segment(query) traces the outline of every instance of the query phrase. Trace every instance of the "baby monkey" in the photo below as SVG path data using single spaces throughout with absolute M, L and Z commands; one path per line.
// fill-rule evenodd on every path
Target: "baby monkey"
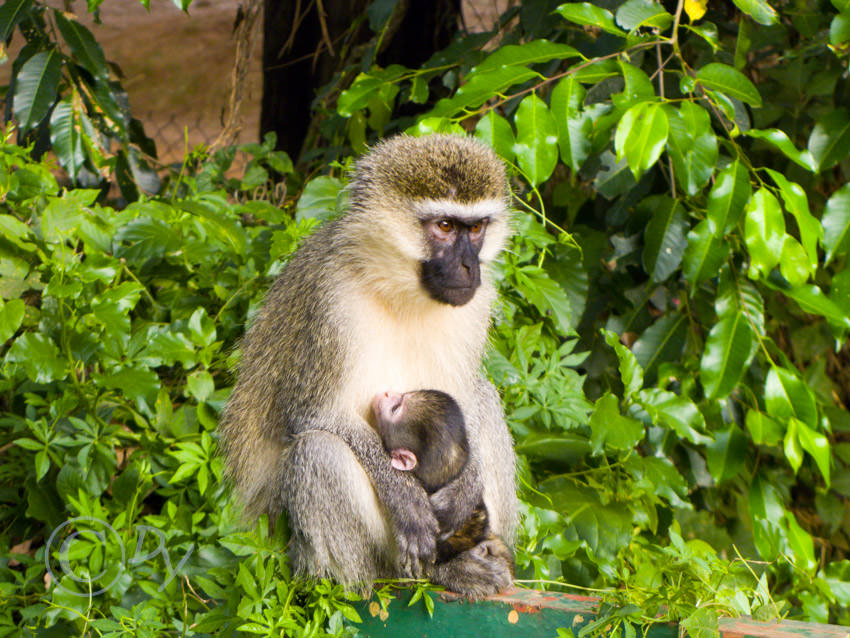
M 420 390 L 399 394 L 387 392 L 375 396 L 372 406 L 377 428 L 385 447 L 390 454 L 392 467 L 401 471 L 410 471 L 422 484 L 426 492 L 431 495 L 458 476 L 469 458 L 469 447 L 464 417 L 456 401 L 447 393 L 435 390 Z M 478 495 L 479 501 L 472 514 L 455 530 L 441 528 L 437 541 L 436 564 L 443 563 L 468 550 L 479 559 L 501 561 L 513 575 L 513 561 L 510 551 L 502 540 L 491 532 L 482 493 Z

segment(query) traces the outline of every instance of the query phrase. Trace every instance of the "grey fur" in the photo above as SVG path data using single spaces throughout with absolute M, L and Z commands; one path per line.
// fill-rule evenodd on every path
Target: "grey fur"
M 401 136 L 382 143 L 358 163 L 352 182 L 350 211 L 308 237 L 270 289 L 263 306 L 243 340 L 237 382 L 224 413 L 220 430 L 227 471 L 249 520 L 267 512 L 273 521 L 285 508 L 292 532 L 290 553 L 295 572 L 331 577 L 347 585 L 368 586 L 375 578 L 426 575 L 452 589 L 466 589 L 474 596 L 505 588 L 505 575 L 488 566 L 486 552 L 466 553 L 432 571 L 438 516 L 468 517 L 475 505 L 465 488 L 482 483 L 493 532 L 512 545 L 516 528 L 515 457 L 496 390 L 479 375 L 495 289 L 485 268 L 508 236 L 507 185 L 502 164 L 489 149 L 467 138 L 444 136 L 409 138 Z M 452 392 L 467 417 L 471 461 L 458 479 L 429 497 L 411 475 L 391 469 L 379 436 L 366 421 L 372 396 L 387 389 L 405 391 L 424 387 Z M 469 303 L 456 308 L 428 299 L 419 281 L 419 264 L 427 255 L 416 207 L 441 205 L 455 200 L 462 211 L 488 207 L 490 221 L 481 255 L 483 283 Z M 429 185 L 414 182 L 435 179 L 433 198 L 422 198 Z

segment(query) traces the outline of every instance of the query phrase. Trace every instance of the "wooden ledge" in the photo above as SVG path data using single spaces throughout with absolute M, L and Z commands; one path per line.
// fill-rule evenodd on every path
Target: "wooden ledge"
M 357 608 L 363 620 L 359 627 L 361 636 L 368 638 L 555 638 L 558 628 L 570 628 L 577 635 L 579 629 L 595 619 L 598 598 L 532 590 L 517 589 L 512 592 L 473 602 L 449 593 L 439 595 L 431 619 L 421 601 L 408 608 L 412 592 L 402 591 L 390 602 L 386 613 L 381 613 L 380 607 L 375 600 L 358 603 Z M 773 622 L 760 622 L 747 618 L 720 618 L 720 631 L 722 638 L 850 638 L 850 627 L 791 621 Z M 678 638 L 679 630 L 675 624 L 658 624 L 647 633 L 647 638 Z

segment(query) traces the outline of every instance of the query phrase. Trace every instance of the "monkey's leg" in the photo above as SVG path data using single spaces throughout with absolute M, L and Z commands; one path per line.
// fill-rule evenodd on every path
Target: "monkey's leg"
M 308 431 L 297 436 L 281 460 L 281 495 L 284 507 L 288 512 L 291 531 L 290 555 L 295 573 L 332 578 L 346 585 L 370 586 L 376 577 L 395 577 L 392 533 L 368 476 L 349 447 L 338 436 L 322 431 Z

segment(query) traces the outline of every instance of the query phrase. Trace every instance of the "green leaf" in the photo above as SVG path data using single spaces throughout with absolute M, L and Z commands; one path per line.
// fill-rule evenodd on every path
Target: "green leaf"
M 745 103 L 753 107 L 762 107 L 762 102 L 759 92 L 750 80 L 739 71 L 727 65 L 720 63 L 709 63 L 698 70 L 696 76 L 697 81 L 707 88 L 712 89 Z
M 536 458 L 550 462 L 571 465 L 579 462 L 591 451 L 591 447 L 586 436 L 565 432 L 555 434 L 540 434 L 532 433 L 518 441 L 516 449 L 519 454 Z
M 391 65 L 385 69 L 374 68 L 367 73 L 358 74 L 351 86 L 341 93 L 337 101 L 337 111 L 341 116 L 346 118 L 351 117 L 354 113 L 367 107 L 370 101 L 381 93 L 387 86 L 396 82 L 409 70 L 400 65 Z
M 415 136 L 420 136 L 434 134 L 448 134 L 465 136 L 467 133 L 456 121 L 443 117 L 426 117 L 417 121 L 415 125 L 407 129 L 405 133 Z
M 517 110 L 515 121 L 517 132 L 516 142 L 514 149 L 519 167 L 527 177 L 530 183 L 535 186 L 547 180 L 554 170 L 558 160 L 557 131 L 554 118 L 545 103 L 533 93 L 522 100 Z
M 785 238 L 785 224 L 781 208 L 778 201 L 766 188 L 761 188 L 752 198 L 746 208 L 745 231 L 745 240 L 751 260 L 750 267 L 751 277 L 760 272 L 765 277 L 778 264 Z
M 571 168 L 573 172 L 577 172 L 591 151 L 591 141 L 592 121 L 587 115 L 582 113 L 582 107 L 586 94 L 586 90 L 579 81 L 572 76 L 568 76 L 560 81 L 553 90 L 550 100 L 550 108 L 555 120 L 561 157 L 564 163 Z
M 108 79 L 109 69 L 101 47 L 87 28 L 75 20 L 69 20 L 61 11 L 55 10 L 54 16 L 63 38 L 68 45 L 75 60 L 97 79 Z
M 524 66 L 535 63 L 545 62 L 555 59 L 565 59 L 575 57 L 583 57 L 576 49 L 568 45 L 549 41 L 544 39 L 538 39 L 519 45 L 506 45 L 500 47 L 472 69 L 471 73 L 477 73 L 490 71 L 511 66 Z
M 797 419 L 790 418 L 788 422 L 783 445 L 783 449 L 785 456 L 796 475 L 804 459 L 804 453 L 797 437 L 797 424 L 801 422 Z
M 731 425 L 728 429 L 714 432 L 714 442 L 706 447 L 706 459 L 709 471 L 716 482 L 721 483 L 737 476 L 747 460 L 748 445 L 746 436 L 737 426 Z
M 737 385 L 755 353 L 757 342 L 755 341 L 751 325 L 744 314 L 735 314 L 723 317 L 712 328 L 708 336 L 700 365 L 700 377 L 708 399 L 724 399 Z
M 21 132 L 26 132 L 39 124 L 47 115 L 57 96 L 58 86 L 61 74 L 62 63 L 61 54 L 55 49 L 37 53 L 25 63 L 16 77 L 13 105 L 15 115 L 21 127 Z
M 801 421 L 797 420 L 795 424 L 797 437 L 801 447 L 814 459 L 825 481 L 827 487 L 830 487 L 830 467 L 831 451 L 829 442 L 826 436 L 810 428 Z
M 699 445 L 710 443 L 711 439 L 703 434 L 705 427 L 705 420 L 702 414 L 693 402 L 686 397 L 680 396 L 672 392 L 653 388 L 648 388 L 640 391 L 637 395 L 638 402 L 646 410 L 653 422 L 670 429 L 680 438 Z
M 802 167 L 813 172 L 817 170 L 817 165 L 813 156 L 808 150 L 798 150 L 785 132 L 779 129 L 772 128 L 763 130 L 753 129 L 746 131 L 746 135 L 758 139 L 764 140 L 768 142 L 783 153 L 787 157 Z
M 825 265 L 830 263 L 834 257 L 843 255 L 850 251 L 850 184 L 845 184 L 831 195 L 826 203 L 821 221 L 823 230 L 823 244 L 825 251 Z
M 823 228 L 821 224 L 810 212 L 806 193 L 799 184 L 790 181 L 782 174 L 767 167 L 767 172 L 779 187 L 781 196 L 786 208 L 795 218 L 811 275 L 813 275 L 818 263 L 817 245 L 823 240 Z
M 618 161 L 625 157 L 634 175 L 636 180 L 658 160 L 667 140 L 669 125 L 666 113 L 660 104 L 645 102 L 641 102 L 631 107 L 623 116 L 617 126 L 615 137 L 615 145 Z
M 6 43 L 10 38 L 17 23 L 28 14 L 33 3 L 33 0 L 6 0 L 0 7 L 0 42 Z
M 724 268 L 720 274 L 715 302 L 715 311 L 719 317 L 731 316 L 738 313 L 743 313 L 748 319 L 756 334 L 760 335 L 764 334 L 764 302 L 758 290 L 749 279 L 735 277 L 730 268 Z
M 795 560 L 797 567 L 813 574 L 813 572 L 818 564 L 815 558 L 813 539 L 810 534 L 800 527 L 794 515 L 791 511 L 785 511 L 785 519 L 787 526 L 787 538 Z
M 653 281 L 658 282 L 664 281 L 678 268 L 687 245 L 686 233 L 688 229 L 688 223 L 678 201 L 665 196 L 652 197 L 654 212 L 644 232 L 644 247 L 642 257 L 643 266 Z
M 50 467 L 50 460 L 46 450 L 43 449 L 35 454 L 34 460 L 36 471 L 36 480 L 39 481 L 46 475 Z
M 686 193 L 694 196 L 707 184 L 713 173 L 718 157 L 717 139 L 710 125 L 710 117 L 707 111 L 695 103 L 687 101 L 682 103 L 679 110 L 666 106 L 670 128 L 668 140 L 668 151 L 673 162 L 675 178 Z
M 621 415 L 617 398 L 609 392 L 596 401 L 595 408 L 590 418 L 589 424 L 591 431 L 591 443 L 594 454 L 601 454 L 606 447 L 617 450 L 632 450 L 644 437 L 644 426 L 637 420 Z
M 27 241 L 32 235 L 29 226 L 25 224 L 12 215 L 0 214 L 0 235 L 20 249 L 29 252 L 35 249 L 35 246 Z
M 850 316 L 850 270 L 843 270 L 834 276 L 833 276 L 830 287 L 829 299 L 846 316 Z
M 217 335 L 215 323 L 207 314 L 205 309 L 201 307 L 195 310 L 189 319 L 188 326 L 190 334 L 194 343 L 201 347 L 207 347 L 213 344 Z
M 771 288 L 780 291 L 787 297 L 795 301 L 803 311 L 823 316 L 828 322 L 845 330 L 850 330 L 850 318 L 834 303 L 826 296 L 818 286 L 810 284 L 806 284 L 796 287 L 791 287 L 786 283 L 772 278 L 762 281 Z
M 647 381 L 652 382 L 655 378 L 656 372 L 659 364 L 666 361 L 676 361 L 680 359 L 687 335 L 687 317 L 681 313 L 672 313 L 661 318 L 648 327 L 632 345 L 632 351 L 638 364 L 643 368 Z
M 116 390 L 129 398 L 134 400 L 140 405 L 144 403 L 154 405 L 160 386 L 159 377 L 151 370 L 144 368 L 125 367 L 116 372 L 104 375 L 96 374 L 92 376 L 97 386 Z
M 835 47 L 840 47 L 850 40 L 850 10 L 845 8 L 842 12 L 834 16 L 830 24 L 830 43 Z
M 718 174 L 716 181 L 709 194 L 707 205 L 707 218 L 712 222 L 714 234 L 724 235 L 732 230 L 737 224 L 739 219 L 752 195 L 752 189 L 749 179 L 747 170 L 739 160 L 736 160 Z
M 387 23 L 393 12 L 398 0 L 377 0 L 369 4 L 366 11 L 369 21 L 369 27 L 375 33 L 379 33 Z
M 489 110 L 477 123 L 475 129 L 475 137 L 494 149 L 499 156 L 509 162 L 513 160 L 514 154 L 513 148 L 515 143 L 513 131 L 509 122 L 504 118 L 497 114 L 495 110 Z
M 779 423 L 762 412 L 753 409 L 748 411 L 746 417 L 746 426 L 754 442 L 759 445 L 777 446 L 783 441 L 784 430 Z
M 636 66 L 620 59 L 619 64 L 625 85 L 623 91 L 617 98 L 620 102 L 615 102 L 615 105 L 625 107 L 640 101 L 652 101 L 655 97 L 655 89 L 649 77 L 643 70 Z
M 547 272 L 538 266 L 527 265 L 515 270 L 516 286 L 521 295 L 534 305 L 543 316 L 552 316 L 556 323 L 561 334 L 566 335 L 574 334 L 572 311 L 569 299 L 565 291 L 557 282 L 550 278 Z
M 605 79 L 613 77 L 619 77 L 621 74 L 621 67 L 616 61 L 609 59 L 603 59 L 590 64 L 584 63 L 576 64 L 568 70 L 569 75 L 584 84 L 595 84 Z
M 85 160 L 81 135 L 76 125 L 74 112 L 70 97 L 64 99 L 57 104 L 53 110 L 50 121 L 50 133 L 51 143 L 60 163 L 68 172 L 70 179 L 75 182 L 79 170 L 83 165 Z
M 427 115 L 434 117 L 450 117 L 464 111 L 478 106 L 516 84 L 520 84 L 540 76 L 537 72 L 522 66 L 507 66 L 484 72 L 470 73 L 468 82 L 459 88 L 453 97 L 440 100 Z
M 628 0 L 616 10 L 616 21 L 623 28 L 629 31 L 633 31 L 640 27 L 654 27 L 665 31 L 673 22 L 673 16 L 666 11 L 659 3 L 652 0 Z
M 212 376 L 207 370 L 198 370 L 187 376 L 187 389 L 190 395 L 195 398 L 198 403 L 204 403 L 213 394 L 215 387 Z
M 687 238 L 688 244 L 684 254 L 682 268 L 684 277 L 690 282 L 692 296 L 696 292 L 700 283 L 717 275 L 721 267 L 729 257 L 731 250 L 729 242 L 713 233 L 713 225 L 709 219 L 705 219 L 688 232 Z
M 786 369 L 776 366 L 772 366 L 765 380 L 764 398 L 766 410 L 769 415 L 780 420 L 786 420 L 794 417 L 810 427 L 817 427 L 818 420 L 814 396 L 811 390 L 797 375 Z
M 27 450 L 33 451 L 37 451 L 42 449 L 45 447 L 45 443 L 42 443 L 29 438 L 22 438 L 14 440 L 14 444 Z
M 13 336 L 21 325 L 25 315 L 26 305 L 22 299 L 12 299 L 5 303 L 0 298 L 0 346 Z
M 763 25 L 768 26 L 779 23 L 779 19 L 775 10 L 764 0 L 733 0 L 734 4 L 743 12 L 749 16 L 756 22 Z
M 830 111 L 816 123 L 810 135 L 808 143 L 808 149 L 814 159 L 819 171 L 824 171 L 832 167 L 850 154 L 850 111 L 843 108 Z
M 630 350 L 620 343 L 618 336 L 614 333 L 604 329 L 600 330 L 609 346 L 614 349 L 618 359 L 621 378 L 624 386 L 624 398 L 627 398 L 638 391 L 643 385 L 643 371 L 637 362 L 635 356 Z
M 339 179 L 327 176 L 319 176 L 309 181 L 303 191 L 296 207 L 296 221 L 313 218 L 324 220 L 336 214 L 338 198 L 342 190 L 342 183 Z
M 690 638 L 717 638 L 720 636 L 719 627 L 719 614 L 718 610 L 708 607 L 699 607 L 693 611 L 690 615 L 682 619 L 680 624 Z
M 22 367 L 28 378 L 37 383 L 47 383 L 64 379 L 68 373 L 66 360 L 62 358 L 59 348 L 45 334 L 28 332 L 17 337 L 7 353 L 5 359 L 6 363 L 15 363 Z
M 793 287 L 798 287 L 806 283 L 810 275 L 814 275 L 814 268 L 810 267 L 809 259 L 802 245 L 794 238 L 786 235 L 781 254 L 779 264 L 781 274 L 789 283 Z
M 611 200 L 630 191 L 636 185 L 636 181 L 625 159 L 618 161 L 610 151 L 606 150 L 600 156 L 600 162 L 602 167 L 597 174 L 593 184 L 597 192 L 607 199 Z
M 587 2 L 580 3 L 570 3 L 560 5 L 555 11 L 567 20 L 580 25 L 593 26 L 598 28 L 608 33 L 622 37 L 627 36 L 624 32 L 616 26 L 613 16 L 610 11 Z
M 761 557 L 765 560 L 773 560 L 778 556 L 780 537 L 779 523 L 783 519 L 785 511 L 781 497 L 775 487 L 759 473 L 753 478 L 749 492 L 749 507 L 755 545 Z

